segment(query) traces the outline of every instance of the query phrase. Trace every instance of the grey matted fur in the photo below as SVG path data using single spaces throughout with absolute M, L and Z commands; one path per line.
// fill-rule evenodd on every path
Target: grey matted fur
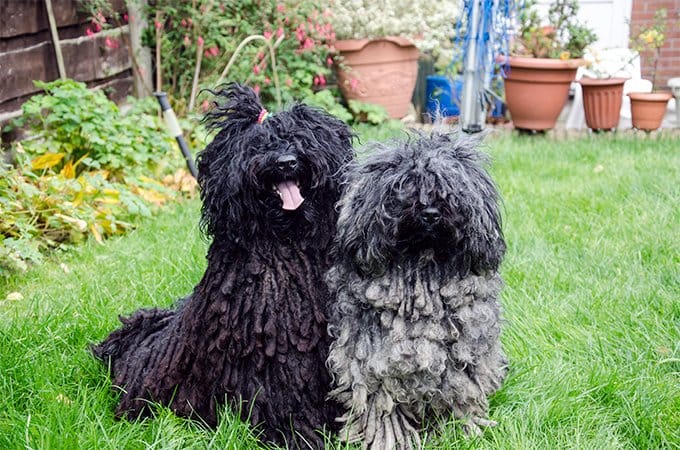
M 481 138 L 435 131 L 430 135 L 419 133 L 403 141 L 375 145 L 374 152 L 366 161 L 351 171 L 347 189 L 341 200 L 335 251 L 336 263 L 326 277 L 337 298 L 329 322 L 329 330 L 333 338 L 328 362 L 336 387 L 330 396 L 341 402 L 346 410 L 341 438 L 377 450 L 417 448 L 421 446 L 419 431 L 429 423 L 461 419 L 466 432 L 479 433 L 480 427 L 495 424 L 486 419 L 489 395 L 500 387 L 506 373 L 506 359 L 500 344 L 500 307 L 498 298 L 502 283 L 498 270 L 505 251 L 496 187 L 485 169 L 485 158 L 477 149 Z

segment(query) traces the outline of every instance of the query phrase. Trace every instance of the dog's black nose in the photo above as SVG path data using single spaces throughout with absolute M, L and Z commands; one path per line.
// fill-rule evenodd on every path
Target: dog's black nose
M 434 207 L 426 207 L 421 213 L 421 218 L 425 223 L 430 225 L 434 224 L 440 220 L 441 214 L 438 208 Z
M 286 154 L 281 156 L 277 158 L 276 163 L 278 169 L 282 171 L 293 171 L 297 166 L 298 162 L 295 156 L 290 154 Z

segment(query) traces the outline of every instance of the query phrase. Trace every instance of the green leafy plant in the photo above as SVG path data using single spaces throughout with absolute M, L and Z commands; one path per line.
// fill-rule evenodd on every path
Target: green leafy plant
M 24 106 L 24 114 L 20 121 L 27 122 L 35 135 L 14 145 L 14 165 L 0 164 L 0 274 L 25 269 L 28 263 L 41 261 L 44 253 L 52 248 L 64 249 L 91 236 L 98 241 L 110 236 L 124 233 L 134 227 L 140 217 L 149 216 L 153 210 L 184 193 L 192 194 L 196 182 L 180 166 L 184 163 L 157 117 L 149 113 L 153 107 L 153 100 L 134 103 L 124 114 L 99 91 L 90 91 L 82 84 L 67 79 L 49 83 L 36 83 L 47 92 L 30 99 Z
M 375 125 L 381 124 L 389 119 L 389 115 L 386 109 L 379 105 L 353 100 L 348 101 L 349 108 L 357 122 L 366 122 Z
M 512 49 L 512 53 L 520 55 L 542 58 L 557 58 L 562 59 L 581 58 L 586 47 L 598 39 L 593 30 L 578 21 L 577 16 L 579 5 L 577 0 L 555 0 L 551 5 L 548 11 L 548 23 L 544 25 L 538 12 L 535 8 L 536 0 L 527 0 L 518 15 L 519 32 Z
M 334 95 L 331 89 L 323 89 L 306 98 L 304 102 L 310 105 L 319 107 L 343 121 L 350 124 L 353 120 L 353 115 L 341 104 L 338 96 Z
M 72 178 L 84 171 L 103 169 L 110 171 L 112 179 L 121 179 L 123 174 L 143 174 L 156 173 L 166 165 L 167 155 L 176 155 L 173 141 L 164 130 L 164 126 L 155 115 L 147 113 L 151 99 L 135 105 L 128 113 L 124 113 L 100 91 L 90 90 L 82 83 L 71 80 L 59 80 L 48 83 L 36 81 L 36 86 L 45 90 L 45 95 L 35 95 L 23 105 L 23 121 L 30 125 L 30 129 L 38 138 L 24 142 L 24 152 L 33 157 L 32 165 L 35 170 L 45 169 L 54 172 L 62 172 L 65 176 Z
M 105 237 L 123 233 L 134 227 L 135 218 L 142 216 L 149 216 L 154 205 L 158 205 L 175 196 L 175 192 L 149 180 L 133 185 L 108 181 L 104 171 L 83 174 L 75 178 L 68 178 L 61 174 L 48 174 L 42 175 L 3 165 L 0 169 L 0 213 L 3 219 L 0 225 L 0 274 L 4 270 L 26 269 L 26 262 L 40 262 L 44 251 L 51 248 L 67 248 L 69 244 L 77 243 L 91 235 L 99 242 Z

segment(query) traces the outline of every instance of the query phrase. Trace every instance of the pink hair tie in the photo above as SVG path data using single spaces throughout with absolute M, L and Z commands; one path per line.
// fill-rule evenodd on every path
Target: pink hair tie
M 259 114 L 257 121 L 258 124 L 262 124 L 269 114 L 267 110 L 263 108 Z

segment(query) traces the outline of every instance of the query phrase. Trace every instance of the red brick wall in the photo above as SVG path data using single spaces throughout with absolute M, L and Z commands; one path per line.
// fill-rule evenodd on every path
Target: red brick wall
M 656 85 L 658 89 L 667 89 L 668 78 L 680 77 L 680 15 L 680 0 L 633 0 L 632 5 L 631 30 L 631 37 L 636 35 L 639 31 L 641 26 L 648 26 L 652 24 L 655 12 L 662 8 L 666 8 L 668 12 L 666 27 L 666 41 L 660 52 L 660 57 L 657 70 Z M 652 75 L 653 59 L 650 53 L 642 54 L 642 77 L 651 80 Z

